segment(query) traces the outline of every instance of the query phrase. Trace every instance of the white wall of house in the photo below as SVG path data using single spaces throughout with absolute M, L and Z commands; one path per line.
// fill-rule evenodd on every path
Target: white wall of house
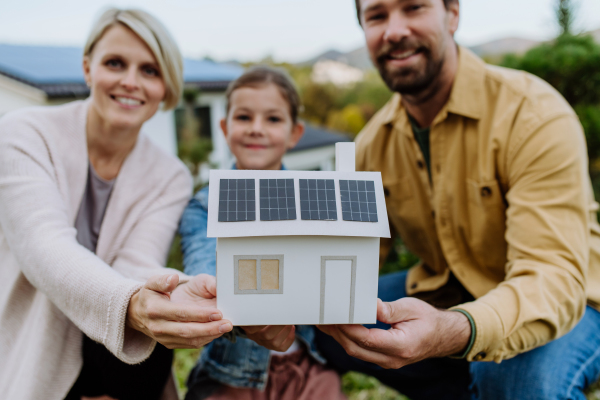
M 354 323 L 374 323 L 376 319 L 376 311 L 379 252 L 379 237 L 301 236 L 269 236 L 260 237 L 218 238 L 217 243 L 217 306 L 223 313 L 223 317 L 230 320 L 235 325 L 303 324 L 310 325 L 319 323 L 321 296 L 321 256 L 357 256 L 354 299 Z M 283 265 L 283 294 L 234 294 L 234 256 L 263 255 L 279 255 L 284 254 Z M 328 221 L 315 221 L 315 230 L 319 230 L 319 224 L 326 224 Z M 348 296 L 352 292 L 346 287 Z
M 0 117 L 8 112 L 21 108 L 45 104 L 46 102 L 46 94 L 42 91 L 17 81 L 0 75 Z
M 142 132 L 146 134 L 150 139 L 162 149 L 172 155 L 177 155 L 177 143 L 174 112 L 173 110 L 165 111 L 159 110 L 154 116 L 143 125 Z
M 230 169 L 235 160 L 231 153 L 221 129 L 220 124 L 221 119 L 225 118 L 226 114 L 226 98 L 224 92 L 216 93 L 201 93 L 196 102 L 198 106 L 206 106 L 210 107 L 211 130 L 213 149 L 209 161 L 213 168 L 222 169 Z
M 335 168 L 335 145 L 321 147 L 289 153 L 284 156 L 283 161 L 284 164 L 288 170 L 310 170 L 333 171 Z

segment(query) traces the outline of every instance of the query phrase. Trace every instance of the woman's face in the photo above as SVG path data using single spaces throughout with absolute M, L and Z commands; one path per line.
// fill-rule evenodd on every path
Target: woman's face
M 121 24 L 116 24 L 108 29 L 95 45 L 90 56 L 84 57 L 84 73 L 86 81 L 91 88 L 92 108 L 104 123 L 112 127 L 122 129 L 139 129 L 143 123 L 152 117 L 156 112 L 165 95 L 165 85 L 157 61 L 148 46 L 133 32 Z

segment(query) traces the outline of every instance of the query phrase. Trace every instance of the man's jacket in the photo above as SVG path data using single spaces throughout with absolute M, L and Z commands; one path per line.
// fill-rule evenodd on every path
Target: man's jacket
M 398 93 L 368 124 L 357 138 L 357 170 L 381 171 L 391 227 L 422 261 L 408 273 L 407 294 L 425 298 L 448 289 L 446 284 L 451 272 L 476 300 L 456 307 L 468 312 L 474 320 L 476 336 L 467 357 L 469 361 L 501 361 L 560 337 L 574 327 L 584 313 L 586 301 L 596 306 L 600 303 L 600 229 L 596 216 L 598 205 L 594 200 L 588 172 L 586 145 L 582 128 L 572 108 L 550 85 L 530 74 L 488 65 L 464 48 L 460 48 L 458 70 L 449 100 L 436 117 L 430 131 L 431 178 Z M 382 260 L 390 249 L 391 241 L 382 240 Z

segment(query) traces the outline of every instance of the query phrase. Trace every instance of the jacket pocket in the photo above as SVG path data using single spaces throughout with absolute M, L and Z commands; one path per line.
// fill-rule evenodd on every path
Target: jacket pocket
M 486 268 L 499 278 L 503 278 L 505 265 L 507 260 L 507 244 L 505 239 L 506 225 L 506 202 L 497 180 L 481 182 L 467 179 L 468 201 L 467 208 L 469 227 L 469 247 L 477 264 Z

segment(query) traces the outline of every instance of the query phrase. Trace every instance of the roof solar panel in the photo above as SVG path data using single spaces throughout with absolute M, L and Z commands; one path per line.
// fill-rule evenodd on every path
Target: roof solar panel
M 219 205 L 218 220 L 220 222 L 254 221 L 256 217 L 255 192 L 255 179 L 220 179 Z
M 301 220 L 337 220 L 337 211 L 335 195 L 335 187 L 333 179 L 299 179 L 300 193 L 300 198 Z
M 260 179 L 259 196 L 260 194 L 260 221 L 289 220 L 297 220 L 295 198 L 294 179 Z
M 347 221 L 378 222 L 377 208 L 374 181 L 348 180 L 340 180 L 340 190 L 342 209 L 342 218 Z

